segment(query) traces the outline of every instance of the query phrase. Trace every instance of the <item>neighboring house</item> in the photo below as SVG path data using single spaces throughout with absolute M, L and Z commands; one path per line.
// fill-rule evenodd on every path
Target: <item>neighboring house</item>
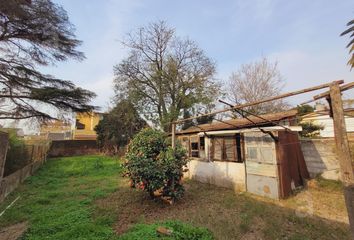
M 102 113 L 94 112 L 90 113 L 78 113 L 76 114 L 76 118 L 75 127 L 73 131 L 73 139 L 78 140 L 95 140 L 97 139 L 97 135 L 94 129 L 101 119 L 102 119 L 103 115 Z
M 315 108 L 316 108 L 314 112 L 302 116 L 302 122 L 311 122 L 314 124 L 319 125 L 323 127 L 323 129 L 319 131 L 319 136 L 322 137 L 334 137 L 333 119 L 330 116 L 329 110 L 323 105 L 321 104 L 317 104 Z M 354 110 L 353 108 L 349 108 L 344 110 L 346 128 L 349 137 L 354 137 Z
M 40 139 L 57 140 L 68 140 L 72 139 L 72 128 L 71 123 L 58 120 L 51 120 L 40 125 Z
M 92 113 L 75 113 L 74 118 L 75 120 L 73 124 L 71 123 L 58 120 L 52 120 L 45 123 L 40 126 L 40 135 L 37 137 L 41 139 L 58 140 L 96 140 L 97 136 L 94 130 L 95 127 L 101 119 L 103 114 L 94 112 Z
M 290 195 L 293 189 L 304 185 L 304 179 L 309 177 L 299 141 L 297 132 L 302 130 L 301 127 L 295 126 L 294 127 L 297 111 L 295 110 L 285 112 L 262 115 L 259 117 L 254 117 L 226 120 L 225 121 L 199 125 L 177 132 L 177 137 L 186 150 L 190 159 L 186 176 L 207 183 L 233 188 L 238 191 L 247 191 L 259 195 L 275 198 L 284 198 Z M 274 121 L 282 125 L 283 126 L 275 126 Z

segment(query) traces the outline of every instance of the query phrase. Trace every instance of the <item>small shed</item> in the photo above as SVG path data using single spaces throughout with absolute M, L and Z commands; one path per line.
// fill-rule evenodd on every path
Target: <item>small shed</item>
M 309 177 L 307 169 L 301 149 L 297 131 L 302 131 L 301 127 L 296 126 L 296 110 L 235 119 L 194 126 L 176 133 L 177 137 L 186 150 L 191 161 L 188 164 L 188 171 L 185 176 L 199 181 L 226 187 L 233 188 L 238 191 L 247 191 L 255 194 L 277 199 L 288 197 L 292 192 L 296 188 L 304 185 L 304 180 Z

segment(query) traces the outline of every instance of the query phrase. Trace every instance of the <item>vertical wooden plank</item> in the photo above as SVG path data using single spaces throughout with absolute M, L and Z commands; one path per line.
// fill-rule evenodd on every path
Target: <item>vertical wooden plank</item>
M 237 149 L 236 134 L 233 138 L 233 155 L 234 159 L 233 160 L 237 162 L 238 161 L 237 154 Z
M 340 87 L 338 83 L 333 82 L 330 86 L 330 101 L 333 118 L 334 131 L 335 139 L 342 179 L 345 186 L 344 193 L 347 210 L 350 224 L 350 227 L 352 235 L 352 239 L 354 239 L 354 178 L 352 162 L 352 157 L 350 151 L 345 122 L 343 110 L 343 105 L 341 95 Z
M 174 123 L 172 123 L 172 148 L 175 149 L 176 145 L 176 124 Z
M 221 156 L 221 160 L 225 160 L 226 158 L 226 153 L 225 142 L 225 138 L 222 138 L 222 143 L 221 152 L 222 150 Z
M 8 134 L 6 133 L 0 132 L 0 185 L 3 177 L 7 153 L 9 140 L 8 139 Z
M 214 153 L 215 155 L 215 140 L 213 136 L 211 139 L 210 137 L 210 146 L 211 144 L 210 149 L 210 161 L 214 161 L 215 158 Z
M 338 154 L 339 158 L 339 162 L 341 169 L 342 179 L 345 185 L 354 184 L 354 177 L 352 164 L 352 160 L 347 136 L 345 123 L 343 111 L 343 106 L 342 102 L 340 89 L 338 84 L 332 84 L 330 87 L 331 107 L 333 115 L 333 120 L 335 140 Z

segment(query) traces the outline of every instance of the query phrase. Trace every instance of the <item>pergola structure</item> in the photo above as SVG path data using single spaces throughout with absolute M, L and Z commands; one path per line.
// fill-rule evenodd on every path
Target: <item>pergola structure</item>
M 344 80 L 338 80 L 332 82 L 283 94 L 258 101 L 254 102 L 236 105 L 232 105 L 223 101 L 219 101 L 230 106 L 225 109 L 219 110 L 209 113 L 182 119 L 172 122 L 172 147 L 175 148 L 176 142 L 176 125 L 191 120 L 206 116 L 212 116 L 216 114 L 232 111 L 240 114 L 245 117 L 245 112 L 255 117 L 262 118 L 256 114 L 252 114 L 244 110 L 244 108 L 268 102 L 314 91 L 324 89 L 328 90 L 320 94 L 316 95 L 310 100 L 300 104 L 301 105 L 325 98 L 328 102 L 330 107 L 330 115 L 333 119 L 334 127 L 334 135 L 339 162 L 342 180 L 344 185 L 344 193 L 347 210 L 353 239 L 354 239 L 354 176 L 352 163 L 353 159 L 351 155 L 346 129 L 344 115 L 342 98 L 341 96 L 344 91 L 354 88 L 354 82 L 344 84 Z

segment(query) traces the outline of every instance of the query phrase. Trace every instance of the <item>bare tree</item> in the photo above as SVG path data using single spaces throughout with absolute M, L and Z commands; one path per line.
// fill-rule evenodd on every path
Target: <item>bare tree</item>
M 269 62 L 266 57 L 258 61 L 251 63 L 242 65 L 238 71 L 232 73 L 227 84 L 227 91 L 229 100 L 236 104 L 241 104 L 253 102 L 274 96 L 280 94 L 281 91 L 284 85 L 284 81 L 277 67 L 277 62 L 273 63 Z M 253 106 L 244 109 L 256 114 L 274 112 L 283 110 L 287 108 L 288 104 L 281 100 L 271 102 Z
M 115 86 L 117 95 L 117 99 L 128 98 L 148 120 L 152 121 L 166 131 L 170 131 L 170 123 L 175 120 L 185 112 L 196 104 L 208 104 L 218 97 L 219 89 L 219 85 L 214 81 L 215 65 L 213 61 L 207 57 L 197 44 L 189 39 L 182 39 L 176 36 L 174 29 L 167 26 L 163 20 L 138 29 L 138 31 L 131 33 L 123 44 L 131 50 L 129 56 L 120 63 L 114 67 L 115 73 Z

